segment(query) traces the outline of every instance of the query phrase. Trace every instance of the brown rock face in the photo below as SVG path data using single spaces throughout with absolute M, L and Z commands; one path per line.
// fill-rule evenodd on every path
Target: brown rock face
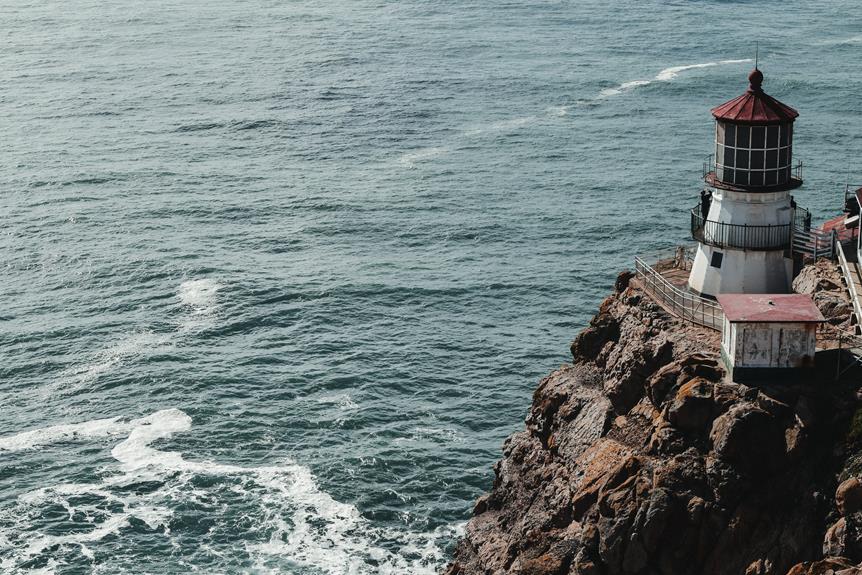
M 798 385 L 746 386 L 727 381 L 718 360 L 718 333 L 678 323 L 647 298 L 629 273 L 618 277 L 617 292 L 602 303 L 598 314 L 572 344 L 573 362 L 540 381 L 523 431 L 513 434 L 504 444 L 503 458 L 495 467 L 494 489 L 478 501 L 446 575 L 769 575 L 862 574 L 855 566 L 862 560 L 862 483 L 851 477 L 835 490 L 839 473 L 849 478 L 862 471 L 862 450 L 862 410 L 854 419 L 855 387 L 825 379 Z M 818 289 L 826 266 L 821 269 L 806 279 Z
M 855 477 L 851 477 L 840 484 L 836 491 L 835 500 L 838 511 L 843 515 L 853 514 L 858 511 L 862 510 L 862 483 Z

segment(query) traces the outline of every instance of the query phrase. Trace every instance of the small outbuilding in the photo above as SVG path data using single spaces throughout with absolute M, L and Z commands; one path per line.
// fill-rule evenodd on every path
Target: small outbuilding
M 825 320 L 810 296 L 799 294 L 721 294 L 716 297 L 724 312 L 721 349 L 722 359 L 733 381 L 792 381 L 808 376 L 814 367 L 817 325 Z

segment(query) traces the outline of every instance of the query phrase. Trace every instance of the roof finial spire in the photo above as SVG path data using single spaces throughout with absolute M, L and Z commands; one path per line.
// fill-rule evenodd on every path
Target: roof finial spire
M 750 81 L 749 91 L 758 92 L 762 90 L 763 74 L 758 68 L 759 58 L 759 41 L 756 41 L 755 54 L 755 66 L 749 76 L 749 83 Z

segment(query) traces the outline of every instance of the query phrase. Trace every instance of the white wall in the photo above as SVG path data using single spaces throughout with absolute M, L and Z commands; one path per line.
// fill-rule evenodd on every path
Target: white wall
M 723 333 L 722 345 L 732 367 L 781 368 L 803 367 L 806 361 L 813 362 L 816 343 L 816 324 L 810 323 L 738 323 L 730 324 L 725 320 L 725 330 L 729 327 L 729 337 Z
M 689 279 L 689 287 L 698 293 L 713 296 L 723 293 L 787 293 L 791 290 L 792 274 L 792 260 L 784 257 L 784 250 L 762 251 L 721 248 L 699 244 Z M 790 205 L 790 192 L 754 193 L 736 192 L 714 189 L 712 202 L 707 219 L 727 224 L 768 225 L 792 224 L 793 211 Z M 711 263 L 714 251 L 723 253 L 721 268 L 712 267 Z

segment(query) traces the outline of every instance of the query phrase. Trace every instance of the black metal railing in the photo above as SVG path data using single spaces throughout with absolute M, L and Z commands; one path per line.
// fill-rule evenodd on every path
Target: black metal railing
M 792 246 L 793 228 L 792 224 L 774 225 L 749 225 L 729 224 L 705 219 L 701 214 L 701 208 L 699 204 L 691 210 L 691 233 L 693 238 L 699 242 L 716 247 L 759 250 L 769 250 L 788 249 Z
M 810 231 L 811 227 L 812 218 L 809 210 L 798 206 L 793 206 L 794 213 L 793 214 L 793 225 L 796 230 Z

